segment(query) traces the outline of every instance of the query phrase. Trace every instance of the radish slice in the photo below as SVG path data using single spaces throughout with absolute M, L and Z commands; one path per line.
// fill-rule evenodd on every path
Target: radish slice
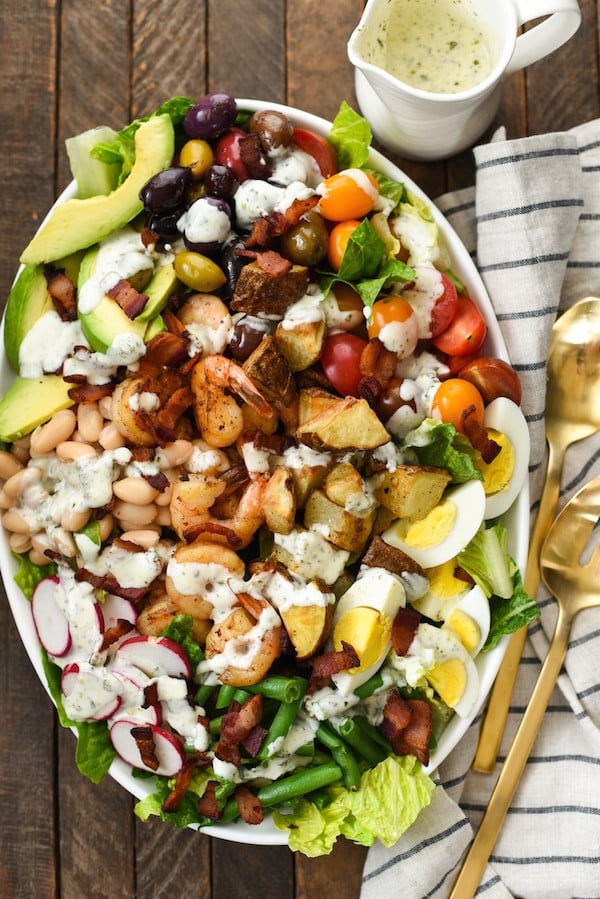
M 120 693 L 120 681 L 102 666 L 94 666 L 84 661 L 76 663 L 70 663 L 64 667 L 61 679 L 61 689 L 65 710 L 71 719 L 76 721 L 91 720 L 106 720 L 117 712 L 122 703 L 122 697 Z
M 188 657 L 179 644 L 169 638 L 163 636 L 157 637 L 145 635 L 137 635 L 121 643 L 114 657 L 116 666 L 122 662 L 136 666 L 150 677 L 158 677 L 164 675 L 187 678 L 191 677 L 191 669 Z
M 104 620 L 104 631 L 116 626 L 119 620 L 126 620 L 134 626 L 137 620 L 137 611 L 133 603 L 129 599 L 112 594 L 108 594 L 101 606 Z
M 57 601 L 56 591 L 63 589 L 59 578 L 54 575 L 43 579 L 37 584 L 32 597 L 31 608 L 34 624 L 39 641 L 45 650 L 51 655 L 59 658 L 67 654 L 72 644 L 72 639 L 68 621 Z
M 158 725 L 162 725 L 162 710 L 160 705 L 156 704 L 147 707 L 139 706 L 127 706 L 123 702 L 121 705 L 111 717 L 116 721 L 124 720 L 130 722 L 131 726 L 139 726 L 147 724 Z
M 123 719 L 115 722 L 110 728 L 110 735 L 113 746 L 120 757 L 128 764 L 135 768 L 168 777 L 174 776 L 181 769 L 185 756 L 182 742 L 172 733 L 156 725 L 144 725 L 150 727 L 153 736 L 155 753 L 159 763 L 158 769 L 154 771 L 143 762 L 138 746 L 131 732 L 138 725 Z

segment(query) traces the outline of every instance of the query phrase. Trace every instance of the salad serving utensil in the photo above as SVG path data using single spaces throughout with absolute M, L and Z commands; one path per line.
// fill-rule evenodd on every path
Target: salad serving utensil
M 600 429 L 600 297 L 586 297 L 573 304 L 553 325 L 547 364 L 547 388 L 545 418 L 545 429 L 548 446 L 548 467 L 537 516 L 531 537 L 527 565 L 524 577 L 524 589 L 531 597 L 536 595 L 540 581 L 539 559 L 541 546 L 558 505 L 562 469 L 567 448 L 573 443 L 590 436 Z M 511 636 L 492 689 L 472 767 L 476 772 L 489 773 L 494 769 L 527 633 L 527 627 L 523 627 Z
M 577 492 L 564 507 L 553 522 L 542 546 L 540 558 L 541 577 L 556 600 L 558 612 L 554 633 L 544 662 L 527 707 L 508 753 L 478 830 L 448 899 L 464 899 L 474 896 L 530 753 L 566 654 L 571 627 L 574 619 L 580 611 L 600 605 L 600 548 L 598 526 L 600 515 L 600 475 Z

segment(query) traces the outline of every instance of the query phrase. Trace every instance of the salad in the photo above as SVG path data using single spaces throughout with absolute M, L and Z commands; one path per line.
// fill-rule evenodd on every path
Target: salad
M 529 448 L 518 377 L 505 360 L 485 355 L 486 321 L 458 278 L 428 206 L 403 185 L 371 167 L 369 125 L 344 103 L 327 138 L 297 126 L 278 108 L 245 109 L 226 93 L 194 99 L 177 97 L 120 132 L 96 128 L 67 142 L 77 193 L 56 206 L 22 254 L 22 267 L 9 297 L 4 326 L 5 352 L 16 376 L 0 401 L 0 504 L 8 545 L 20 564 L 15 580 L 30 602 L 47 681 L 63 724 L 78 732 L 77 763 L 83 773 L 98 782 L 118 756 L 149 786 L 135 810 L 142 820 L 154 814 L 178 826 L 213 827 L 238 821 L 257 826 L 269 815 L 293 848 L 310 855 L 328 853 L 340 835 L 364 844 L 393 844 L 431 799 L 430 755 L 453 716 L 469 719 L 481 694 L 476 658 L 539 614 L 508 551 L 504 517 L 526 482 Z

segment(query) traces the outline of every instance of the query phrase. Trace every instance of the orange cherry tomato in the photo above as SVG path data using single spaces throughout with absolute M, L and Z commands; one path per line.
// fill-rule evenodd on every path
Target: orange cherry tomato
M 341 222 L 349 219 L 362 218 L 372 211 L 379 195 L 379 190 L 376 180 L 369 174 L 358 169 L 347 169 L 328 178 L 323 182 L 323 192 L 318 208 L 323 217 L 331 221 Z
M 335 272 L 339 271 L 346 248 L 351 235 L 362 223 L 356 219 L 343 221 L 334 226 L 329 234 L 327 250 L 327 257 L 331 267 Z
M 451 378 L 441 383 L 434 396 L 431 410 L 438 415 L 442 422 L 453 424 L 458 432 L 464 433 L 463 424 L 463 417 L 466 410 L 471 406 L 475 407 L 475 420 L 482 426 L 484 414 L 484 404 L 482 396 L 473 384 L 460 378 Z
M 377 300 L 373 305 L 371 315 L 367 328 L 369 336 L 371 339 L 379 336 L 382 329 L 388 324 L 395 322 L 404 322 L 415 316 L 414 310 L 407 300 L 402 297 L 395 295 L 390 295 Z

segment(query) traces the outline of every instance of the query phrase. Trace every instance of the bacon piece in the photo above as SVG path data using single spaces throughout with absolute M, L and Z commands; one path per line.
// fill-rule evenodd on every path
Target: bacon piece
M 208 781 L 204 794 L 198 801 L 197 810 L 199 814 L 212 820 L 217 820 L 222 816 L 222 811 L 219 807 L 215 791 L 218 785 L 218 781 Z
M 153 447 L 149 446 L 135 446 L 131 448 L 132 461 L 139 462 L 149 462 L 153 460 L 155 451 Z
M 411 719 L 411 708 L 407 700 L 404 699 L 396 689 L 392 689 L 389 693 L 383 711 L 383 720 L 379 725 L 379 729 L 382 734 L 391 744 L 395 751 L 395 746 L 399 735 L 408 725 Z
M 155 489 L 162 493 L 166 490 L 170 483 L 168 477 L 162 472 L 157 472 L 156 474 L 148 475 L 142 475 L 143 478 Z
M 100 648 L 100 652 L 106 650 L 123 636 L 131 631 L 135 625 L 125 619 L 118 619 L 116 625 L 104 631 Z
M 194 396 L 190 388 L 183 386 L 174 390 L 161 407 L 156 416 L 156 425 L 157 431 L 161 436 L 165 432 L 173 432 L 176 425 L 181 417 L 193 403 Z
M 160 235 L 147 226 L 142 229 L 140 236 L 141 240 L 144 247 L 151 247 L 156 245 L 159 241 Z
M 257 255 L 257 264 L 261 270 L 275 277 L 280 277 L 286 274 L 292 267 L 291 261 L 282 256 L 278 253 L 272 250 L 267 250 Z
M 360 371 L 364 378 L 374 378 L 381 388 L 387 386 L 394 374 L 398 363 L 398 358 L 397 354 L 387 349 L 381 341 L 377 338 L 371 338 L 361 353 L 359 364 Z
M 393 743 L 394 752 L 398 755 L 413 754 L 425 766 L 429 761 L 429 747 L 432 731 L 432 709 L 430 704 L 424 700 L 411 699 L 407 701 L 411 710 L 411 717 L 407 726 L 402 730 Z
M 57 269 L 51 265 L 44 266 L 44 274 L 46 279 L 48 292 L 51 297 L 54 308 L 63 323 L 77 320 L 76 291 L 75 286 L 62 270 Z
M 248 170 L 250 177 L 265 180 L 270 176 L 272 169 L 270 164 L 263 153 L 259 137 L 255 134 L 247 134 L 239 139 L 238 145 L 240 153 L 240 158 Z
M 289 225 L 293 226 L 299 223 L 303 216 L 317 205 L 320 201 L 321 197 L 316 194 L 305 198 L 295 198 L 283 213 Z
M 457 579 L 462 581 L 468 584 L 475 584 L 474 580 L 470 574 L 462 567 L 457 565 L 454 569 L 453 576 Z
M 346 642 L 342 640 L 342 650 L 326 652 L 314 657 L 311 661 L 312 671 L 309 686 L 309 692 L 313 692 L 314 690 L 327 685 L 331 677 L 338 672 L 356 667 L 361 663 L 358 655 L 352 646 Z
M 290 229 L 291 224 L 285 214 L 274 211 L 254 222 L 249 236 L 246 241 L 246 248 L 251 248 L 256 246 L 265 247 L 272 241 L 286 233 Z M 239 248 L 236 252 L 237 255 L 255 258 L 257 254 L 251 252 L 247 249 Z
M 122 278 L 117 283 L 107 290 L 107 295 L 117 303 L 129 319 L 133 320 L 138 315 L 142 312 L 148 300 L 147 296 L 141 293 L 126 279 Z
M 169 329 L 154 336 L 149 342 L 146 347 L 146 354 L 145 358 L 147 362 L 152 362 L 160 366 L 171 368 L 176 368 L 182 363 L 188 359 L 188 343 L 183 334 L 172 333 Z
M 215 756 L 222 761 L 226 762 L 235 766 L 236 767 L 240 767 L 241 763 L 241 754 L 239 746 L 231 744 L 224 740 L 220 740 L 217 744 L 214 749 Z
M 149 726 L 136 726 L 131 728 L 130 734 L 134 739 L 139 750 L 142 761 L 147 767 L 154 771 L 158 769 L 160 764 L 156 754 L 154 740 L 152 730 Z
M 68 390 L 69 397 L 75 404 L 87 404 L 96 402 L 104 397 L 111 396 L 114 386 L 111 382 L 100 385 L 95 385 L 85 382 L 76 384 Z M 68 377 L 64 380 L 70 381 Z
M 148 591 L 150 587 L 122 587 L 117 581 L 114 575 L 110 572 L 104 575 L 97 575 L 85 568 L 79 568 L 76 572 L 75 576 L 77 581 L 83 581 L 90 584 L 96 589 L 102 589 L 114 594 L 130 600 L 135 603 L 141 601 Z
M 263 812 L 262 805 L 259 799 L 250 791 L 248 787 L 240 785 L 234 790 L 234 795 L 241 818 L 246 824 L 256 825 L 261 823 L 263 819 Z
M 167 812 L 174 812 L 178 810 L 184 797 L 188 790 L 192 780 L 193 772 L 197 767 L 206 767 L 210 765 L 211 761 L 204 753 L 197 752 L 193 755 L 187 756 L 180 771 L 176 775 L 173 789 L 162 805 L 162 811 Z
M 241 744 L 248 755 L 254 758 L 260 750 L 263 744 L 267 734 L 268 730 L 257 723 L 250 731 L 247 737 L 242 740 Z
M 415 635 L 421 619 L 420 614 L 414 610 L 407 608 L 400 608 L 395 617 L 392 626 L 391 638 L 393 648 L 397 655 L 401 656 L 406 655 Z
M 465 434 L 475 449 L 479 451 L 484 461 L 488 464 L 495 459 L 501 450 L 501 446 L 490 438 L 486 429 L 478 423 L 475 406 L 471 405 L 464 410 L 461 415 L 461 421 Z
M 221 738 L 227 742 L 233 744 L 239 743 L 246 739 L 254 727 L 261 722 L 263 714 L 263 699 L 261 694 L 256 694 L 247 699 L 241 707 L 238 703 L 232 703 L 229 710 L 223 717 L 220 727 Z

